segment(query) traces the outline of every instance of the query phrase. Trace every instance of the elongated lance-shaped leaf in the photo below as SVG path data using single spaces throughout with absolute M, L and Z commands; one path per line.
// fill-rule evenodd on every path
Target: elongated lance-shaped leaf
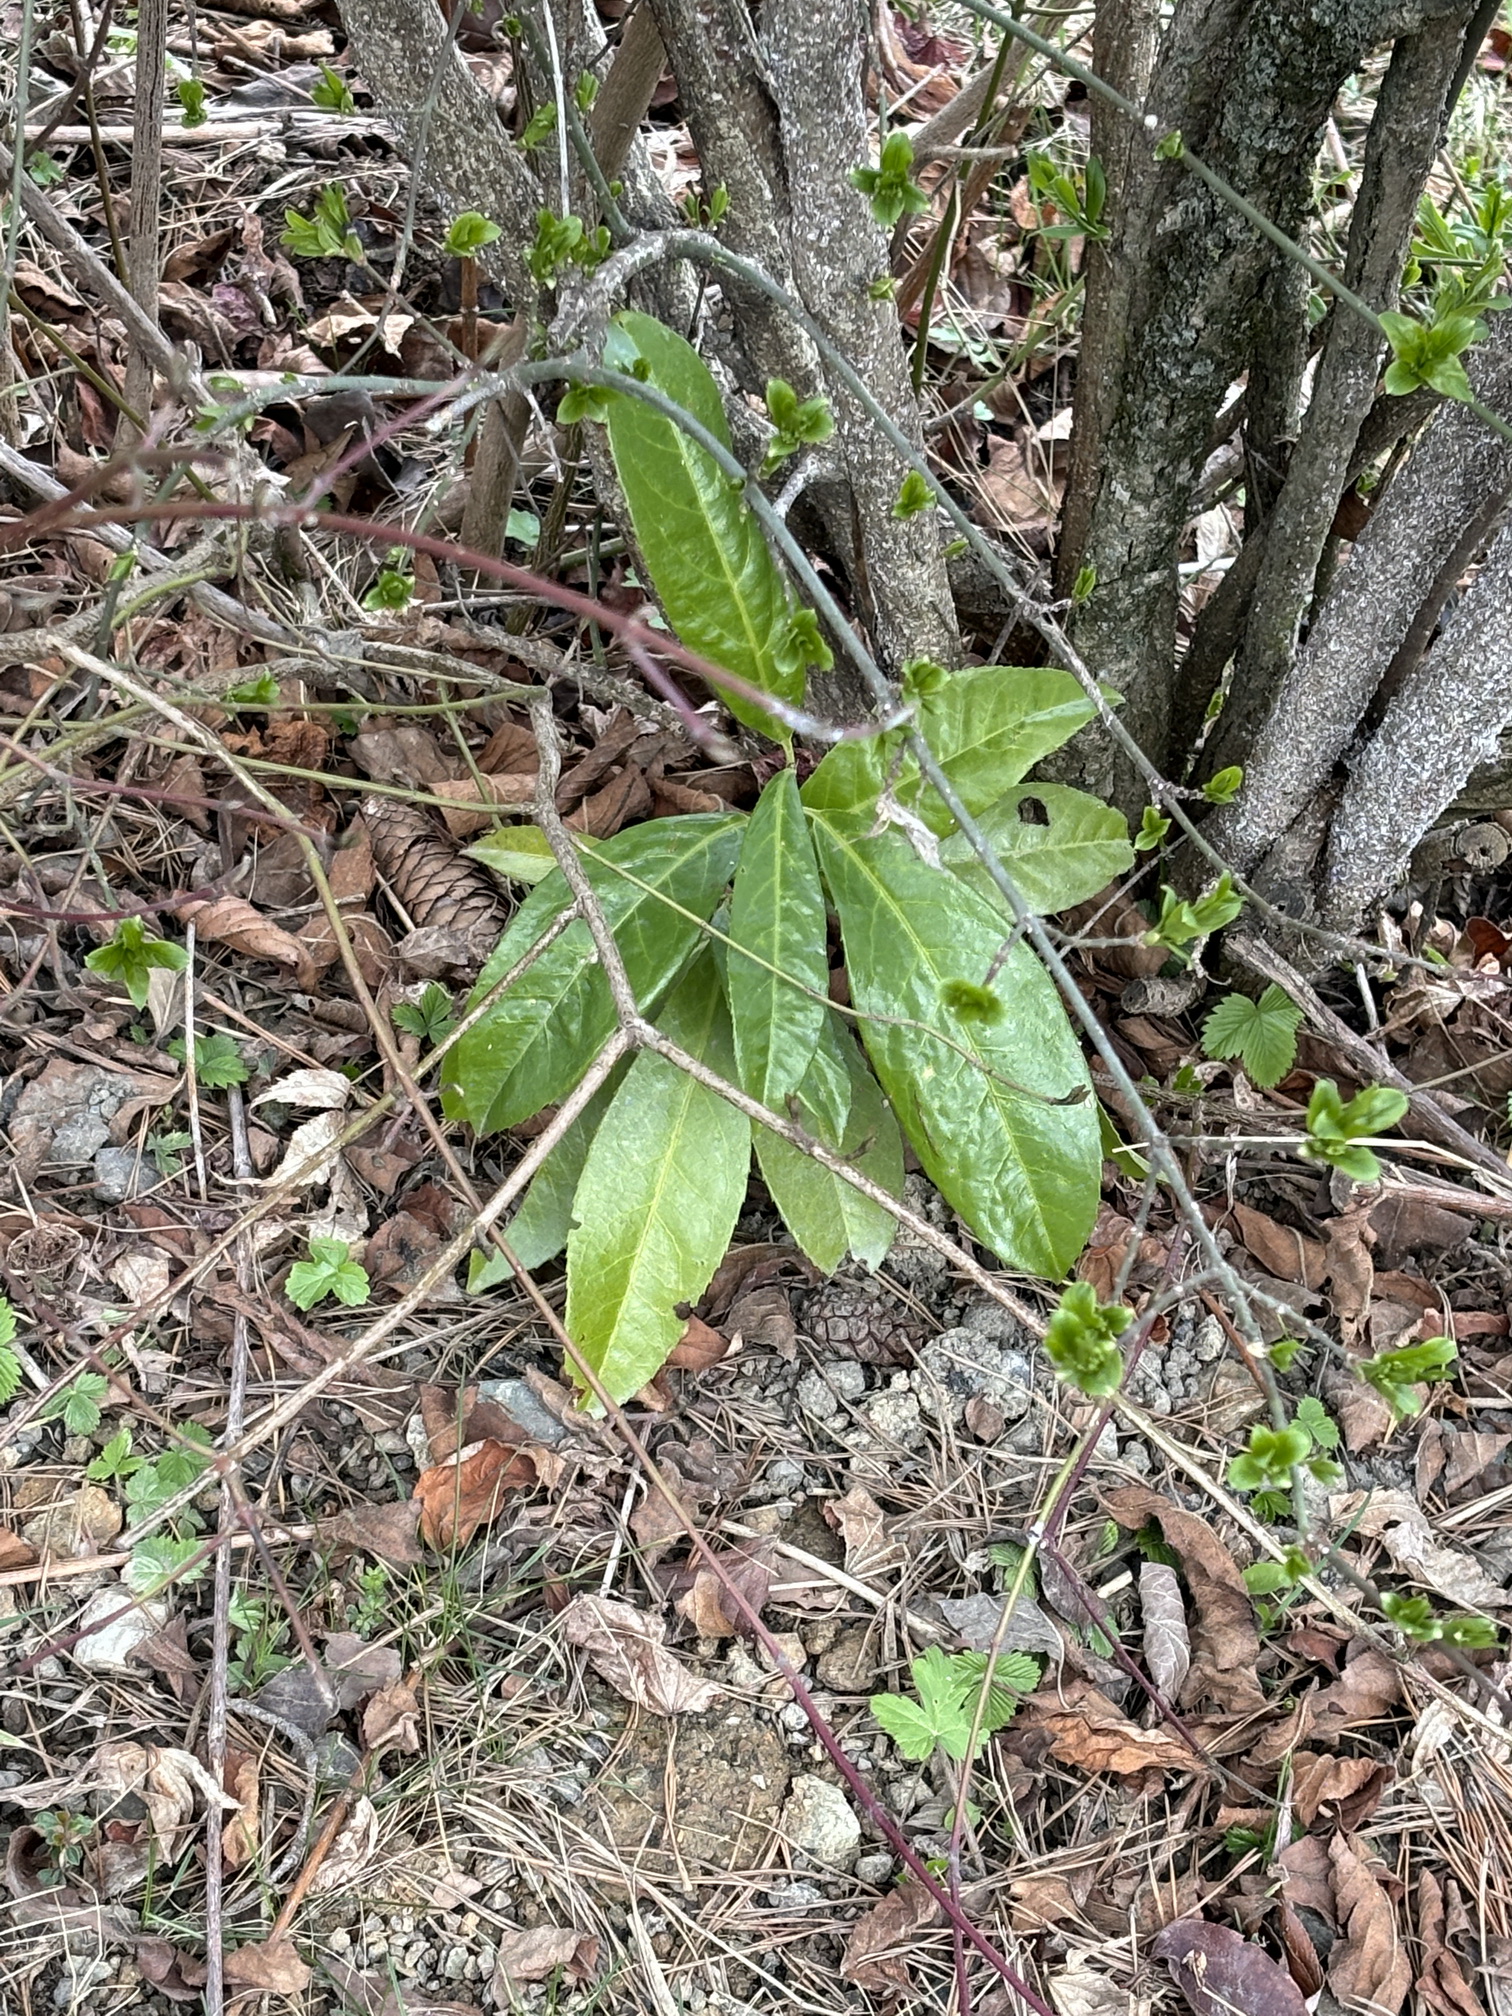
M 862 1034 L 886 1092 L 927 1173 L 974 1231 L 1007 1265 L 1052 1278 L 1062 1275 L 1080 1251 L 1096 1215 L 1101 1168 L 1098 1118 L 1085 1062 L 1054 984 L 1032 953 L 1020 945 L 1009 953 L 983 1004 L 983 982 L 1006 937 L 1004 919 L 953 874 L 928 867 L 896 831 L 869 838 L 846 835 L 819 817 L 814 822 L 821 863 L 841 920 L 854 1005 L 862 1013 Z M 909 1018 L 952 1040 L 948 1044 L 920 1031 L 865 1019 L 869 1014 Z M 1079 1103 L 1048 1104 L 1079 1093 Z
M 1091 795 L 1069 787 L 1035 782 L 1013 788 L 977 817 L 984 837 L 1008 868 L 1024 901 L 1036 914 L 1049 915 L 1091 898 L 1133 866 L 1134 853 L 1124 816 Z M 941 844 L 941 860 L 1007 916 L 1009 907 L 967 838 L 957 831 Z
M 575 1226 L 568 1240 L 567 1330 L 616 1401 L 625 1401 L 654 1375 L 678 1341 L 684 1325 L 676 1306 L 701 1296 L 726 1250 L 747 1189 L 751 1127 L 742 1113 L 653 1052 L 636 1057 L 589 1150 L 574 1202 Z M 715 961 L 706 950 L 698 956 L 667 1000 L 657 1022 L 668 1036 L 728 1078 L 734 1063 L 728 1015 Z
M 816 858 L 793 771 L 786 767 L 769 780 L 748 823 L 734 882 L 730 917 L 727 980 L 739 1081 L 748 1093 L 776 1110 L 805 1077 L 827 1011 L 824 998 L 828 981 L 825 908 Z M 742 959 L 737 948 L 743 948 L 756 956 Z
M 918 727 L 969 813 L 980 813 L 1023 778 L 1035 763 L 1065 742 L 1090 719 L 1094 710 L 1075 678 L 1058 669 L 987 666 L 944 674 L 918 701 Z M 922 782 L 915 759 L 900 752 L 906 732 L 900 728 L 873 740 L 839 743 L 822 760 L 803 787 L 803 799 L 810 811 L 826 810 L 834 825 L 871 825 L 879 791 L 890 778 L 900 803 L 917 809 L 931 829 L 941 834 L 952 832 L 955 821 L 935 792 Z
M 468 1120 L 479 1133 L 513 1125 L 567 1095 L 615 1026 L 612 999 L 586 923 L 577 919 L 449 1053 L 444 1068 L 444 1106 L 449 1117 Z M 743 817 L 696 814 L 666 818 L 627 830 L 584 854 L 585 866 L 621 953 L 639 1004 L 649 1011 L 685 962 L 734 869 L 744 823 Z M 565 879 L 555 870 L 528 897 L 481 973 L 470 1006 L 522 957 L 572 899 Z M 616 864 L 638 878 L 631 882 L 615 872 Z
M 573 1200 L 591 1142 L 629 1066 L 622 1060 L 547 1156 L 528 1185 L 521 1204 L 506 1228 L 507 1242 L 524 1268 L 531 1271 L 555 1258 L 565 1247 L 573 1221 Z M 496 1249 L 472 1254 L 468 1279 L 468 1292 L 476 1292 L 512 1279 L 514 1270 Z
M 834 1150 L 893 1196 L 902 1196 L 904 1175 L 902 1141 L 897 1122 L 854 1040 L 833 1012 L 827 1010 L 819 1042 L 809 1073 L 787 1104 L 793 1118 L 815 1139 Z M 774 1203 L 804 1254 L 825 1273 L 833 1273 L 848 1252 L 873 1269 L 885 1258 L 896 1230 L 896 1221 L 880 1206 L 785 1139 L 758 1125 L 753 1130 L 757 1159 Z M 849 1084 L 844 1128 L 833 1131 L 808 1096 L 832 1073 Z
M 720 466 L 676 424 L 629 394 L 610 397 L 607 425 L 610 445 L 636 539 L 665 612 L 684 645 L 762 691 L 796 704 L 804 691 L 803 665 L 792 644 L 792 603 L 754 515 Z M 730 438 L 717 386 L 707 367 L 688 342 L 652 318 L 628 311 L 615 317 L 605 358 L 623 368 L 638 361 L 647 382 L 681 406 L 726 448 Z M 789 732 L 751 702 L 729 693 L 720 696 L 739 720 L 785 741 Z

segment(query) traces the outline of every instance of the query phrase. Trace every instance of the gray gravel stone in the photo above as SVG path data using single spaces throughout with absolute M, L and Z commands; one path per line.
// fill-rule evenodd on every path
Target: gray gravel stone
M 796 1776 L 782 1811 L 781 1827 L 793 1849 L 828 1867 L 848 1868 L 858 1850 L 861 1836 L 860 1823 L 842 1789 L 810 1773 Z
M 860 1882 L 879 1888 L 888 1882 L 894 1870 L 894 1857 L 886 1851 L 878 1851 L 859 1856 L 854 1866 L 854 1874 Z

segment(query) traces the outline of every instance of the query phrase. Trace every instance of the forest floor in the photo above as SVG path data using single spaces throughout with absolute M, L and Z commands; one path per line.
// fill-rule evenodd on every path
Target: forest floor
M 401 1308 L 472 1212 L 399 1082 L 453 1017 L 509 899 L 463 850 L 502 806 L 528 807 L 538 759 L 518 690 L 549 663 L 566 759 L 556 805 L 584 833 L 755 801 L 760 763 L 711 761 L 588 626 L 379 545 L 248 536 L 228 560 L 185 524 L 162 535 L 175 573 L 221 582 L 220 601 L 145 589 L 102 539 L 49 526 L 25 467 L 72 488 L 115 446 L 126 336 L 29 225 L 18 233 L 11 331 L 28 380 L 5 460 L 0 603 L 0 1271 L 22 1386 L 0 1417 L 0 1829 L 8 1840 L 0 1996 L 7 2011 L 165 2011 L 203 2001 L 207 1928 L 225 1939 L 227 2004 L 413 2016 L 504 2010 L 762 2013 L 946 2007 L 962 1966 L 956 1936 L 840 1775 L 784 1675 L 734 1620 L 621 1438 L 574 1410 L 541 1308 L 510 1284 L 469 1292 L 461 1269 Z M 1034 1660 L 1024 1697 L 976 1761 L 956 1873 L 963 1910 L 1059 2016 L 1138 2016 L 1177 1997 L 1150 1941 L 1183 1913 L 1271 1958 L 1204 2005 L 1277 2016 L 1296 2007 L 1512 2016 L 1512 1766 L 1500 1652 L 1403 1645 L 1339 1566 L 1256 1595 L 1244 1581 L 1291 1513 L 1225 1481 L 1267 1398 L 1223 1304 L 1206 1292 L 1161 1309 L 1032 1574 L 1022 1553 L 1096 1408 L 1056 1382 L 1030 1329 L 906 1232 L 879 1271 L 817 1278 L 753 1182 L 733 1246 L 672 1362 L 629 1409 L 652 1454 L 805 1681 L 846 1758 L 932 1870 L 950 1873 L 960 1767 L 883 1729 L 873 1700 L 923 1696 L 914 1661 L 987 1649 L 1016 1582 L 1004 1647 Z M 1512 1623 L 1512 1197 L 1394 1140 L 1365 1188 L 1255 1139 L 1295 1132 L 1318 1078 L 1357 1083 L 1328 1034 L 1303 1028 L 1293 1069 L 1269 1092 L 1203 1054 L 1199 1017 L 1152 1007 L 1133 936 L 1079 954 L 1077 976 L 1170 1130 L 1229 1264 L 1337 1345 L 1298 1352 L 1281 1381 L 1341 1470 L 1308 1507 L 1356 1577 Z M 174 58 L 205 85 L 205 125 L 167 124 L 162 327 L 226 371 L 331 373 L 329 397 L 265 406 L 248 439 L 282 493 L 328 478 L 337 510 L 378 522 L 451 524 L 460 449 L 344 380 L 362 369 L 444 379 L 462 318 L 459 270 L 349 69 L 333 12 L 286 0 L 175 19 Z M 982 523 L 1031 558 L 1048 550 L 1069 415 L 1074 264 L 1023 177 L 961 244 L 932 361 L 941 408 L 988 387 L 938 451 Z M 1458 879 L 1402 919 L 1406 948 L 1435 956 L 1371 999 L 1377 1040 L 1413 1080 L 1452 1081 L 1464 1123 L 1504 1146 L 1512 908 L 1506 884 Z M 631 609 L 641 598 L 556 428 L 537 418 L 508 554 Z M 1186 1265 L 1178 1214 L 1128 1157 L 1111 1162 L 1081 1277 L 1144 1312 Z M 60 215 L 109 253 L 90 132 L 74 107 L 29 166 Z M 1403 1421 L 1349 1370 L 1350 1359 L 1447 1335 L 1459 1356 Z M 368 265 L 293 257 L 279 235 L 321 184 L 341 187 Z M 92 79 L 104 177 L 126 189 L 130 39 L 107 42 Z M 970 53 L 895 17 L 894 84 L 931 110 Z M 138 907 L 189 959 L 139 976 L 85 964 Z M 366 1276 L 301 1309 L 309 1240 L 337 1241 Z M 697 167 L 672 99 L 653 113 L 653 158 L 677 197 Z M 453 1153 L 486 1195 L 531 1131 L 478 1142 L 449 1127 Z M 210 1444 L 250 1424 L 236 1494 L 222 1495 Z M 1048 79 L 1034 113 L 1049 132 L 1086 118 Z M 346 933 L 339 943 L 302 848 L 314 835 Z M 56 81 L 78 68 L 66 33 L 48 30 L 37 60 Z M 971 1242 L 919 1174 L 908 1200 L 940 1229 Z M 1193 555 L 1220 564 L 1234 527 L 1208 513 Z M 1018 2006 L 978 1965 L 978 2016 Z M 257 617 L 299 630 L 304 656 L 259 639 Z M 469 59 L 508 97 L 507 58 L 480 46 Z M 4 0 L 0 46 L 17 47 L 21 7 Z M 1350 975 L 1325 994 L 1358 1025 Z M 1057 1289 L 1010 1284 L 1043 1317 Z M 374 290 L 406 249 L 401 293 Z M 103 659 L 135 683 L 104 693 Z

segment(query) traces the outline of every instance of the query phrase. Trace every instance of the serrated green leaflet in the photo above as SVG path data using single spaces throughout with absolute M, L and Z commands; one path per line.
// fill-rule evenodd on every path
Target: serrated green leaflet
M 748 823 L 733 886 L 729 931 L 728 976 L 739 1084 L 750 1094 L 776 1110 L 805 1077 L 826 1013 L 824 997 L 828 979 L 824 903 L 818 868 L 793 772 L 788 767 L 770 779 Z M 738 947 L 748 950 L 754 957 L 740 958 Z
M 977 817 L 984 836 L 1002 860 L 1029 909 L 1048 916 L 1090 898 L 1132 867 L 1134 855 L 1124 815 L 1088 794 L 1069 787 L 1036 782 L 1008 792 Z M 955 832 L 941 844 L 941 860 L 1006 914 L 1007 904 L 965 836 Z
M 786 650 L 792 610 L 786 586 L 771 557 L 758 522 L 727 475 L 682 429 L 633 395 L 611 394 L 607 422 L 610 445 L 636 538 L 669 619 L 684 645 L 760 690 L 795 703 L 804 691 L 803 667 Z M 685 340 L 649 316 L 627 312 L 614 317 L 614 362 L 628 348 L 646 368 L 646 382 L 683 407 L 726 447 L 731 443 L 717 386 L 698 354 Z M 724 693 L 722 700 L 745 724 L 784 740 L 788 733 L 750 701 Z
M 1074 677 L 1058 669 L 988 666 L 950 673 L 918 701 L 918 728 L 969 813 L 978 814 L 997 801 L 1044 756 L 1059 747 L 1091 719 L 1094 709 Z M 892 776 L 904 729 L 871 740 L 840 743 L 826 755 L 802 789 L 808 810 L 829 812 L 835 824 L 873 821 L 878 793 Z M 914 758 L 905 756 L 897 769 L 894 791 L 900 802 L 917 809 L 933 831 L 950 833 L 955 820 L 933 791 L 922 784 Z
M 567 1331 L 615 1400 L 624 1402 L 654 1375 L 676 1343 L 684 1325 L 676 1306 L 700 1296 L 725 1252 L 745 1195 L 750 1155 L 750 1126 L 743 1114 L 653 1052 L 636 1057 L 590 1148 L 573 1206 L 577 1223 L 568 1240 Z M 657 1022 L 667 1036 L 729 1078 L 734 1064 L 728 1017 L 715 962 L 708 952 L 698 957 L 669 997 Z
M 552 944 L 498 1003 L 454 1047 L 446 1059 L 444 1101 L 448 1117 L 468 1120 L 479 1133 L 514 1125 L 567 1094 L 615 1026 L 611 997 L 585 922 L 577 920 Z M 694 814 L 657 820 L 621 833 L 585 855 L 585 863 L 640 1005 L 650 1010 L 686 960 L 699 934 L 697 920 L 709 918 L 735 866 L 745 820 L 735 816 Z M 482 972 L 469 1007 L 524 955 L 571 899 L 565 881 L 556 870 L 530 894 Z M 632 883 L 613 871 L 617 863 L 639 879 Z
M 1008 1265 L 1055 1279 L 1077 1256 L 1096 1216 L 1101 1169 L 1098 1112 L 1090 1095 L 1073 1104 L 1044 1103 L 1091 1087 L 1086 1065 L 1052 980 L 1025 947 L 1014 948 L 992 984 L 1003 1011 L 992 1020 L 962 1017 L 943 1006 L 942 993 L 955 979 L 983 977 L 1003 947 L 1003 919 L 982 897 L 947 872 L 930 869 L 897 833 L 857 839 L 818 817 L 814 822 L 822 867 L 842 920 L 852 992 L 868 1051 L 901 1123 L 928 1174 L 975 1232 Z M 920 1032 L 865 1019 L 876 1015 L 909 1018 L 948 1037 L 953 1048 Z
M 557 1256 L 566 1245 L 573 1221 L 573 1200 L 592 1140 L 628 1067 L 621 1063 L 594 1096 L 546 1158 L 528 1186 L 518 1210 L 506 1229 L 506 1241 L 525 1269 L 531 1271 Z M 474 1294 L 513 1278 L 513 1268 L 492 1248 L 470 1255 L 467 1291 Z
M 902 1195 L 904 1170 L 901 1138 L 896 1120 L 849 1034 L 827 1011 L 812 1066 L 789 1103 L 796 1121 L 815 1139 L 833 1149 L 892 1195 Z M 822 1272 L 833 1273 L 848 1252 L 873 1269 L 885 1258 L 896 1229 L 893 1217 L 838 1176 L 773 1132 L 758 1125 L 753 1131 L 757 1160 L 773 1200 L 801 1249 Z M 843 1078 L 848 1092 L 843 1127 L 832 1129 L 816 1104 L 831 1103 L 828 1087 L 834 1078 Z

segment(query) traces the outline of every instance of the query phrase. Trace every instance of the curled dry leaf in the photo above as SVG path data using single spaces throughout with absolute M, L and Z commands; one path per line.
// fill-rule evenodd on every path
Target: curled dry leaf
M 102 1817 L 109 1817 L 112 1808 L 128 1798 L 139 1799 L 145 1807 L 151 1830 L 165 1858 L 175 1855 L 182 1835 L 194 1822 L 197 1809 L 236 1809 L 239 1801 L 222 1790 L 193 1755 L 180 1748 L 116 1740 L 101 1744 L 77 1773 L 16 1788 L 9 1796 L 18 1804 L 29 1807 L 70 1806 L 88 1798 L 106 1801 Z
M 1240 1232 L 1245 1248 L 1271 1275 L 1282 1280 L 1302 1283 L 1313 1290 L 1321 1287 L 1327 1271 L 1326 1251 L 1321 1243 L 1279 1223 L 1263 1213 L 1235 1201 L 1229 1211 Z
M 1471 1935 L 1474 1931 L 1452 1878 L 1441 1880 L 1433 1871 L 1425 1869 L 1418 1874 L 1415 1898 L 1418 1930 L 1422 1951 L 1419 1974 L 1414 1984 L 1420 1997 L 1437 2016 L 1484 2016 L 1483 2007 L 1448 1940 L 1458 1935 Z
M 1046 1983 L 1057 2016 L 1148 2016 L 1151 2001 L 1146 1997 L 1137 1997 L 1117 1979 L 1090 1966 L 1084 1956 L 1076 1956 L 1064 1971 L 1049 1978 Z
M 284 1937 L 245 1945 L 226 1952 L 224 1959 L 224 1980 L 230 1985 L 294 1995 L 302 1993 L 312 1978 L 311 1970 L 299 1956 L 292 1940 Z
M 516 1999 L 511 1991 L 516 1985 L 544 1981 L 561 1968 L 567 1982 L 576 1985 L 591 1979 L 597 1967 L 598 1939 L 567 1928 L 549 1925 L 503 1932 L 499 1939 L 493 1989 L 494 2000 L 501 2009 L 509 2008 Z
M 1349 1833 L 1364 1825 L 1395 1777 L 1391 1766 L 1367 1757 L 1331 1757 L 1301 1750 L 1293 1754 L 1292 1792 L 1295 1809 L 1304 1826 L 1311 1828 L 1323 1812 Z
M 418 1476 L 413 1493 L 421 1508 L 419 1532 L 426 1544 L 437 1549 L 466 1545 L 480 1526 L 495 1519 L 505 1496 L 515 1490 L 534 1488 L 538 1480 L 538 1469 L 529 1452 L 489 1439 L 467 1445 Z
M 836 1500 L 825 1502 L 823 1512 L 827 1523 L 840 1533 L 844 1543 L 846 1572 L 859 1580 L 869 1580 L 901 1565 L 906 1555 L 901 1545 L 887 1536 L 884 1516 L 875 1501 L 865 1489 L 858 1485 Z
M 371 1857 L 377 1845 L 379 1825 L 377 1813 L 370 1799 L 363 1794 L 356 1798 L 346 1819 L 309 1885 L 309 1895 L 323 1895 L 348 1887 L 355 1882 Z
M 1200 1919 L 1184 1918 L 1162 1927 L 1150 1945 L 1151 1956 L 1165 1961 L 1195 2016 L 1307 2016 L 1307 2006 L 1291 1975 L 1258 1947 L 1228 1927 Z
M 696 1678 L 663 1647 L 663 1622 L 611 1599 L 579 1594 L 563 1611 L 561 1621 L 566 1641 L 583 1649 L 598 1673 L 626 1699 L 659 1715 L 703 1712 L 721 1695 L 716 1684 Z
M 407 1683 L 400 1681 L 381 1689 L 372 1696 L 362 1714 L 362 1734 L 364 1743 L 369 1752 L 392 1747 L 411 1754 L 421 1749 L 418 1727 L 418 1704 L 413 1691 Z
M 730 1350 L 730 1339 L 694 1314 L 689 1318 L 681 1337 L 666 1362 L 671 1368 L 690 1371 L 702 1371 L 720 1362 Z
M 1144 1730 L 1128 1719 L 1095 1688 L 1083 1680 L 1069 1680 L 1052 1693 L 1032 1696 L 1020 1709 L 1020 1719 L 1047 1734 L 1052 1754 L 1060 1761 L 1092 1774 L 1135 1775 L 1154 1768 L 1202 1774 L 1208 1768 L 1186 1743 L 1162 1728 Z
M 1434 1590 L 1461 1608 L 1490 1609 L 1509 1604 L 1509 1593 L 1468 1553 L 1438 1545 L 1424 1512 L 1405 1491 L 1377 1491 L 1336 1494 L 1329 1499 L 1330 1517 L 1367 1537 L 1379 1536 L 1394 1565 L 1404 1574 Z
M 1058 1663 L 1065 1657 L 1065 1644 L 1058 1629 L 1036 1602 L 1020 1594 L 1005 1627 L 998 1631 L 1007 1598 L 982 1591 L 968 1598 L 937 1598 L 937 1608 L 968 1650 L 986 1653 L 996 1645 L 999 1651 L 1015 1650 L 1045 1656 Z
M 1181 1705 L 1195 1705 L 1208 1697 L 1233 1714 L 1251 1714 L 1263 1709 L 1266 1701 L 1257 1677 L 1260 1645 L 1253 1604 L 1236 1563 L 1207 1521 L 1174 1505 L 1146 1486 L 1129 1486 L 1106 1494 L 1107 1507 L 1119 1524 L 1136 1529 L 1154 1520 L 1178 1556 L 1198 1615 L 1190 1631 L 1191 1667 L 1182 1690 Z
M 916 1986 L 908 1965 L 909 1954 L 915 1950 L 919 1932 L 939 1921 L 939 1906 L 931 1894 L 915 1883 L 907 1882 L 892 1891 L 854 1923 L 841 1964 L 841 1975 L 868 1994 L 911 1995 Z
M 245 1867 L 257 1853 L 260 1837 L 260 1778 L 257 1755 L 238 1751 L 227 1751 L 225 1772 L 228 1793 L 235 1799 L 237 1809 L 226 1822 L 221 1835 L 221 1849 L 224 1868 L 229 1872 Z
M 246 955 L 296 969 L 301 963 L 301 951 L 297 939 L 262 916 L 252 904 L 237 896 L 223 896 L 212 900 L 181 905 L 178 914 L 183 922 L 194 922 L 199 938 L 219 942 Z
M 323 1067 L 310 1067 L 292 1071 L 267 1087 L 249 1102 L 254 1107 L 271 1102 L 303 1109 L 339 1111 L 348 1106 L 353 1088 L 352 1081 L 341 1072 Z
M 392 1566 L 404 1567 L 418 1565 L 427 1559 L 417 1540 L 421 1506 L 413 1499 L 385 1505 L 359 1504 L 318 1521 L 319 1544 L 335 1551 L 364 1551 Z
M 1190 1644 L 1182 1595 L 1176 1571 L 1165 1562 L 1144 1562 L 1140 1571 L 1140 1594 L 1143 1623 L 1143 1646 L 1147 1671 L 1166 1701 L 1176 1701 L 1190 1666 Z
M 1394 1908 L 1372 1864 L 1362 1859 L 1349 1839 L 1340 1833 L 1328 1844 L 1339 1936 L 1329 1955 L 1328 1986 L 1341 2003 L 1368 2016 L 1393 2016 L 1401 2007 L 1412 1981 L 1412 1968 L 1398 1930 Z

